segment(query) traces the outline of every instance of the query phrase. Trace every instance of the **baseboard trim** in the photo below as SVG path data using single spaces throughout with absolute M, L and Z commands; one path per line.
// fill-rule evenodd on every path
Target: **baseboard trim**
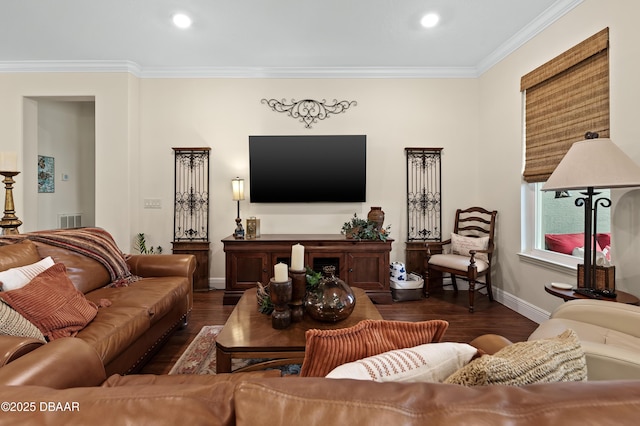
M 498 288 L 494 288 L 494 296 L 495 300 L 507 307 L 533 321 L 539 324 L 549 319 L 550 313 L 510 293 Z
M 225 278 L 220 277 L 218 278 L 210 278 L 209 281 L 209 289 L 214 290 L 224 290 L 226 286 L 225 284 L 226 284 Z

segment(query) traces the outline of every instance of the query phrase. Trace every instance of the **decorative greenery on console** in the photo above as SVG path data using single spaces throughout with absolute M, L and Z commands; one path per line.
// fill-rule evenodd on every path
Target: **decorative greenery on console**
M 154 247 L 152 246 L 147 249 L 145 234 L 143 233 L 139 233 L 136 235 L 135 248 L 140 254 L 160 254 L 164 251 L 161 246 Z
M 377 240 L 386 241 L 390 233 L 390 225 L 387 226 L 381 229 L 377 229 L 375 222 L 366 219 L 358 218 L 357 214 L 356 212 L 350 221 L 344 223 L 340 232 L 348 238 L 352 238 L 358 240 Z

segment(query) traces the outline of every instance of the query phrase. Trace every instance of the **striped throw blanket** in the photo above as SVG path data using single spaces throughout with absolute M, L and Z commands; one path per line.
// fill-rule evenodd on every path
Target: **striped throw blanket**
M 118 287 L 125 286 L 139 279 L 139 277 L 132 275 L 126 262 L 126 257 L 120 250 L 110 234 L 103 228 L 91 228 L 66 229 L 42 231 L 37 231 L 25 234 L 0 236 L 0 245 L 16 243 L 24 239 L 45 243 L 79 253 L 99 262 L 108 270 L 112 281 L 110 286 Z

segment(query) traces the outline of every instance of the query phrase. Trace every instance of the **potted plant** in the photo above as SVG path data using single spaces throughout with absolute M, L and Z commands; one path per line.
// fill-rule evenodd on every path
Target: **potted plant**
M 390 225 L 378 230 L 377 223 L 366 219 L 358 218 L 357 213 L 354 214 L 350 221 L 344 223 L 341 230 L 342 234 L 346 235 L 347 238 L 359 240 L 377 240 L 386 241 L 390 232 Z
M 141 254 L 161 254 L 163 250 L 161 246 L 154 247 L 152 246 L 148 248 L 146 244 L 146 238 L 144 233 L 138 233 L 136 236 L 135 245 L 135 249 Z

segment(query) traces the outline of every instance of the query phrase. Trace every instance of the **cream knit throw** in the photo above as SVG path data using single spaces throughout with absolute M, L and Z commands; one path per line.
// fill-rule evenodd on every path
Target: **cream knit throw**
M 0 301 L 0 335 L 5 335 L 34 338 L 45 342 L 45 338 L 40 330 L 23 316 L 8 305 L 2 301 Z
M 553 338 L 516 343 L 506 347 L 492 355 L 485 355 L 474 360 L 447 378 L 444 383 L 458 384 L 468 386 L 497 384 L 517 386 L 542 382 L 579 381 L 587 380 L 587 371 L 585 355 L 575 332 L 569 329 L 558 336 Z

